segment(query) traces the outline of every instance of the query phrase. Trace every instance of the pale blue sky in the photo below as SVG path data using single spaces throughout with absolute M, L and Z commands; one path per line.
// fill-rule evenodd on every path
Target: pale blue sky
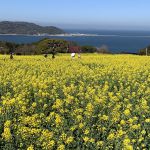
M 150 0 L 0 0 L 0 21 L 6 20 L 13 21 L 25 21 L 37 23 L 43 25 L 54 25 L 63 28 L 69 28 L 102 29 L 129 29 L 150 30 Z

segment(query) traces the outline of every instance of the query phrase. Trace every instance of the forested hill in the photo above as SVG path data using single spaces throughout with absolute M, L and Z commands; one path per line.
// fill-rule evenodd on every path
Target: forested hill
M 47 26 L 45 27 L 37 25 L 33 23 L 23 22 L 13 22 L 7 21 L 3 21 L 1 22 L 0 23 L 0 34 L 17 34 L 32 35 L 47 34 L 61 34 L 66 33 L 63 30 L 53 26 Z

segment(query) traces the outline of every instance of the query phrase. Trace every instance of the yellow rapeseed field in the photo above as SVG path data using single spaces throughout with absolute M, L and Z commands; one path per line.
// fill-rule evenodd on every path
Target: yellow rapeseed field
M 146 150 L 150 148 L 150 57 L 129 55 L 102 55 L 90 54 L 88 55 L 83 55 L 81 59 L 76 58 L 72 61 L 69 55 L 58 55 L 53 61 L 50 57 L 46 59 L 42 56 L 14 56 L 14 60 L 10 60 L 8 56 L 0 56 L 0 149 L 9 150 L 64 150 L 76 149 L 81 150 L 99 150 L 97 149 L 109 150 L 113 149 L 118 150 L 134 150 L 132 149 Z

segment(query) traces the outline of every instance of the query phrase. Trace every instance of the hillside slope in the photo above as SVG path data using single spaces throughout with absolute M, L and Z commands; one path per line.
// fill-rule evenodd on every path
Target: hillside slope
M 19 34 L 32 35 L 47 34 L 61 34 L 66 33 L 63 30 L 53 26 L 47 26 L 45 27 L 37 25 L 33 23 L 23 22 L 18 22 L 2 21 L 4 22 L 0 22 L 0 34 Z

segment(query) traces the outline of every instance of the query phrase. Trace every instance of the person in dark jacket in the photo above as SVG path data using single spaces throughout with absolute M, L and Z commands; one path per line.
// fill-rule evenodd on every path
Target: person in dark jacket
M 13 53 L 11 51 L 10 55 L 10 59 L 13 59 Z

